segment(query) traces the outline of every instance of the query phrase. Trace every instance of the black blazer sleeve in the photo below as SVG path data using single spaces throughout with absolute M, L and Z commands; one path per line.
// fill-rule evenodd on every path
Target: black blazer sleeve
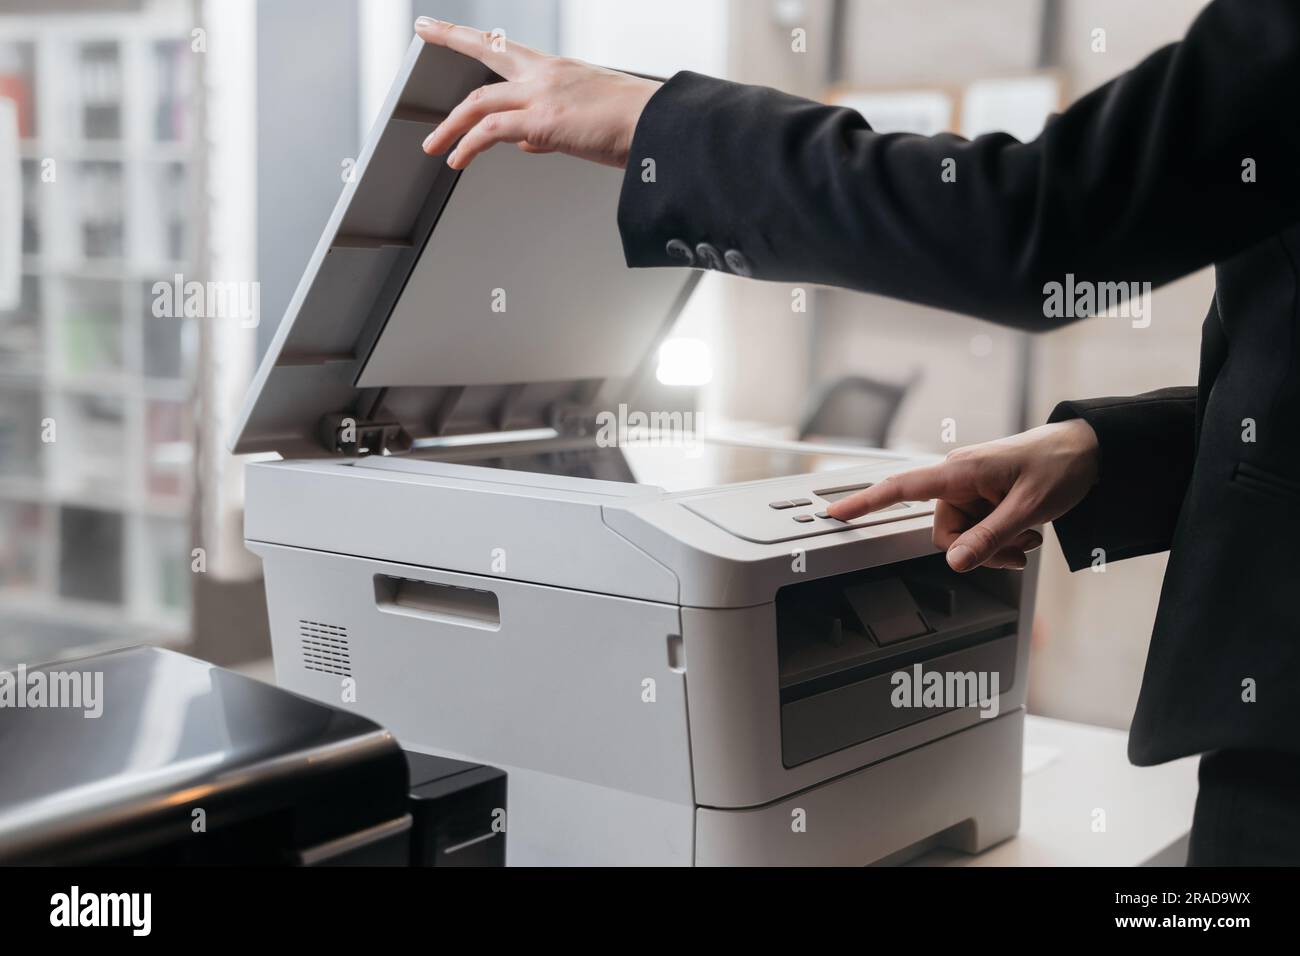
M 1168 550 L 1191 475 L 1195 452 L 1197 388 L 1168 388 L 1134 397 L 1096 399 L 1061 403 L 1051 414 L 1050 423 L 1080 418 L 1088 422 L 1097 434 L 1100 448 L 1100 480 L 1083 502 L 1053 523 L 1069 567 L 1074 572 L 1093 564 L 1100 548 L 1104 561 L 1109 562 Z
M 671 240 L 736 252 L 754 278 L 840 286 L 928 304 L 1027 329 L 1046 329 L 1073 320 L 1044 317 L 1044 284 L 1077 280 L 1162 284 L 1240 251 L 1300 218 L 1300 8 L 1296 0 L 1215 0 L 1199 16 L 1182 42 L 1168 46 L 1051 119 L 1038 139 L 1025 145 L 1002 133 L 976 138 L 875 133 L 858 113 L 763 89 L 679 72 L 648 103 L 635 132 L 620 202 L 619 221 L 627 263 L 634 267 L 684 265 L 667 248 Z M 1257 182 L 1242 182 L 1245 161 L 1254 160 Z M 943 182 L 944 163 L 955 160 L 956 182 Z

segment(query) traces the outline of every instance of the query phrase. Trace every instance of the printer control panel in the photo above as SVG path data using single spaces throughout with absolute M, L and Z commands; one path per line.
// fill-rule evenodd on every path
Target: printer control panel
M 871 486 L 871 482 L 834 484 L 812 477 L 800 479 L 799 483 L 783 482 L 735 488 L 723 493 L 682 500 L 685 507 L 720 528 L 742 539 L 761 544 L 777 543 L 833 533 L 853 528 L 868 527 L 933 513 L 933 502 L 911 502 L 898 504 L 847 522 L 831 518 L 827 511 L 831 504 Z

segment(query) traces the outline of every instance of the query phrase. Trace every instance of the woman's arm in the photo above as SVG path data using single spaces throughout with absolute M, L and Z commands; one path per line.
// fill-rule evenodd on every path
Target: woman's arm
M 1052 328 L 1078 317 L 1045 315 L 1046 283 L 1164 283 L 1242 250 L 1300 218 L 1300 109 L 1300 4 L 1292 0 L 1215 0 L 1199 16 L 1182 42 L 1161 49 L 1129 72 L 1077 101 L 1027 144 L 1000 133 L 977 138 L 876 134 L 857 112 L 683 72 L 664 85 L 541 54 L 483 33 L 432 21 L 417 28 L 423 38 L 477 57 L 506 79 L 469 99 L 430 138 L 425 150 L 440 154 L 461 141 L 449 161 L 460 169 L 491 144 L 510 141 L 532 151 L 560 151 L 627 168 L 619 218 L 628 262 L 633 266 L 684 265 L 681 251 L 705 244 L 741 255 L 735 261 L 756 278 L 837 285 L 925 303 L 1028 329 Z M 1256 181 L 1243 181 L 1252 162 Z
M 828 513 L 846 521 L 903 501 L 937 499 L 932 539 L 955 570 L 966 572 L 980 566 L 1024 568 L 1027 551 L 1042 543 L 1034 528 L 1052 521 L 1071 571 L 1169 549 L 1190 478 L 1195 449 L 1196 388 L 1171 388 L 1138 396 L 1064 403 L 1056 408 L 1048 425 L 1018 435 L 955 451 L 943 463 L 898 474 L 831 506 Z
M 1099 481 L 1076 507 L 1055 519 L 1054 526 L 1070 571 L 1168 550 L 1171 546 L 1178 516 L 1189 485 L 1195 456 L 1197 395 L 1196 387 L 1174 387 L 1132 397 L 1065 402 L 1057 406 L 1049 420 L 1053 423 L 1080 420 L 1087 422 L 1099 439 Z

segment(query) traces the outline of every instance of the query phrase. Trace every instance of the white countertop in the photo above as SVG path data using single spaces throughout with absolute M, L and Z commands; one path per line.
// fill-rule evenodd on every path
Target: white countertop
M 1182 866 L 1184 850 L 1170 848 L 1184 840 L 1190 828 L 1196 796 L 1198 758 L 1191 757 L 1154 767 L 1138 768 L 1129 764 L 1126 754 L 1126 732 L 1040 717 L 1029 716 L 1026 720 L 1021 829 L 1017 836 L 976 856 L 936 850 L 915 861 L 915 865 L 1000 866 L 1136 866 L 1151 863 Z

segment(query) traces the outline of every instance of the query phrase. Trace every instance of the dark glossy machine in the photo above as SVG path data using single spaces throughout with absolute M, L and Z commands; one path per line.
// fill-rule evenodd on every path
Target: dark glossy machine
M 0 863 L 53 864 L 151 863 L 332 864 L 348 863 L 405 864 L 409 859 L 408 771 L 405 755 L 390 734 L 369 720 L 176 653 L 154 648 L 136 648 L 53 665 L 0 673 Z

